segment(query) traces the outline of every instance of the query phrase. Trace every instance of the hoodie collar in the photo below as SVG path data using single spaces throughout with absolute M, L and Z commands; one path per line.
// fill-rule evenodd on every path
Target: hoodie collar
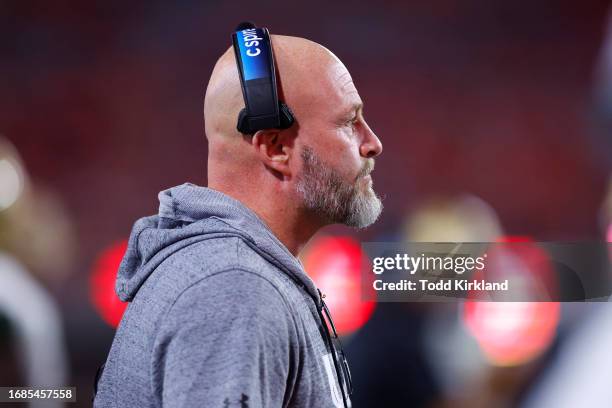
M 180 243 L 190 244 L 199 239 L 207 239 L 210 234 L 241 237 L 246 243 L 268 261 L 284 272 L 310 295 L 318 306 L 322 305 L 319 293 L 314 283 L 305 272 L 301 263 L 272 232 L 266 224 L 249 208 L 234 198 L 215 190 L 188 183 L 159 192 L 159 211 L 157 216 L 143 218 L 135 224 L 128 245 L 128 249 L 120 267 L 116 287 L 118 295 L 123 300 L 130 300 L 144 281 L 163 259 L 182 247 Z M 214 217 L 224 223 L 217 223 L 211 228 L 210 223 L 204 224 L 199 221 Z

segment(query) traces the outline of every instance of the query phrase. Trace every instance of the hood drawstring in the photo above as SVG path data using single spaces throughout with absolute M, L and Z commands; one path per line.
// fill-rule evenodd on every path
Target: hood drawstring
M 338 380 L 343 401 L 344 408 L 349 408 L 348 402 L 350 401 L 349 397 L 352 393 L 352 382 L 350 378 L 350 373 L 348 365 L 344 356 L 341 343 L 331 316 L 331 314 L 324 300 L 325 296 L 318 287 L 317 289 L 319 296 L 322 305 L 317 305 L 317 310 L 322 324 L 324 328 L 325 339 L 330 349 L 334 366 Z M 333 340 L 333 338 L 337 339 L 340 346 L 340 350 L 341 356 L 338 356 Z M 344 375 L 342 370 L 339 366 L 338 358 L 341 357 L 343 366 L 346 371 L 346 376 Z M 328 321 L 332 329 L 334 338 L 331 334 L 326 321 Z M 346 395 L 346 391 L 348 391 L 348 396 Z M 347 389 L 345 392 L 345 384 Z

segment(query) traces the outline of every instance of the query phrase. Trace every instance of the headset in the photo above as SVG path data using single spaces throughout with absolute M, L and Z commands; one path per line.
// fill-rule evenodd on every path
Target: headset
M 265 27 L 257 28 L 252 22 L 243 22 L 238 25 L 232 35 L 232 41 L 237 63 L 245 106 L 239 113 L 237 123 L 237 130 L 243 134 L 252 135 L 259 130 L 268 129 L 286 129 L 292 126 L 295 121 L 294 115 L 290 108 L 278 98 L 275 66 L 269 31 Z

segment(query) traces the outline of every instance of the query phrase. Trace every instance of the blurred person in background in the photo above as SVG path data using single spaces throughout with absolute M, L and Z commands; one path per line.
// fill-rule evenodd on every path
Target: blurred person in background
M 612 399 L 612 354 L 609 350 L 612 342 L 612 300 L 607 298 L 607 302 L 592 302 L 582 305 L 568 304 L 568 309 L 576 315 L 572 330 L 568 332 L 566 341 L 560 346 L 557 354 L 525 400 L 522 408 L 543 408 L 550 407 L 567 408 L 579 406 L 592 407 L 610 406 Z M 606 31 L 595 73 L 594 100 L 594 128 L 590 133 L 598 162 L 609 171 L 612 163 L 610 131 L 612 131 L 612 12 L 610 12 Z M 607 272 L 612 278 L 612 173 L 608 182 L 608 189 L 603 201 L 599 217 L 601 236 L 607 244 Z
M 580 313 L 552 361 L 525 400 L 522 408 L 543 408 L 550 407 L 567 408 L 579 406 L 592 407 L 600 407 L 609 406 L 612 399 L 612 390 L 610 383 L 612 376 L 612 355 L 609 350 L 612 339 L 612 299 L 607 299 L 607 302 L 589 302 L 580 307 Z M 612 243 L 610 232 L 612 228 L 612 181 L 601 210 L 602 234 L 607 242 L 608 256 L 608 272 L 612 277 Z
M 72 257 L 70 224 L 59 202 L 52 196 L 32 186 L 15 148 L 6 139 L 0 138 L 0 321 L 0 332 L 5 334 L 0 353 L 4 362 L 8 355 L 16 366 L 14 371 L 9 366 L 2 365 L 3 376 L 10 376 L 12 372 L 13 378 L 3 378 L 2 386 L 39 386 L 43 387 L 66 386 L 68 379 L 68 361 L 65 348 L 63 329 L 59 307 L 44 286 L 65 278 Z M 30 402 L 31 407 L 61 406 L 61 402 L 39 400 Z M 7 330 L 12 335 L 6 342 Z M 36 276 L 30 271 L 38 271 Z
M 443 398 L 456 398 L 462 387 L 472 380 L 484 363 L 477 346 L 457 318 L 459 310 L 455 304 L 440 304 L 413 302 L 379 302 L 372 317 L 364 327 L 347 342 L 347 352 L 350 357 L 358 356 L 353 364 L 356 406 L 371 407 L 397 407 L 404 406 L 427 407 L 438 403 Z M 446 198 L 430 198 L 406 213 L 398 231 L 397 239 L 407 246 L 412 242 L 487 242 L 500 235 L 502 230 L 497 216 L 490 206 L 477 197 L 467 194 L 462 196 Z M 389 236 L 379 241 L 390 241 Z
M 499 396 L 494 396 L 487 383 L 491 374 L 490 366 L 482 352 L 477 341 L 464 324 L 462 313 L 462 304 L 449 303 L 447 304 L 429 304 L 428 309 L 428 319 L 424 324 L 422 339 L 427 362 L 441 390 L 441 397 L 431 404 L 432 406 L 483 407 L 499 402 Z M 501 223 L 494 209 L 487 203 L 478 197 L 468 194 L 448 197 L 434 197 L 426 200 L 407 215 L 404 221 L 403 240 L 406 244 L 413 242 L 493 242 L 503 234 Z
M 208 188 L 186 184 L 161 192 L 159 215 L 140 219 L 134 227 L 117 280 L 118 297 L 130 303 L 119 326 L 99 382 L 95 406 L 155 406 L 350 407 L 350 380 L 345 361 L 334 345 L 323 314 L 326 309 L 321 294 L 296 257 L 308 240 L 323 226 L 338 223 L 362 229 L 376 221 L 383 207 L 372 187 L 373 158 L 381 153 L 382 145 L 363 117 L 361 100 L 347 69 L 332 52 L 313 42 L 295 37 L 273 36 L 272 40 L 282 93 L 280 97 L 293 110 L 297 123 L 285 129 L 263 129 L 247 135 L 236 130 L 236 121 L 244 103 L 233 49 L 228 49 L 216 63 L 207 89 L 204 103 L 205 129 L 209 145 L 208 168 Z
M 428 400 L 416 400 L 417 406 L 450 407 L 484 407 L 513 405 L 536 371 L 536 367 L 529 364 L 547 351 L 555 334 L 556 314 L 552 314 L 543 320 L 541 316 L 550 314 L 550 308 L 539 309 L 536 303 L 475 302 L 465 301 L 458 303 L 444 303 L 385 305 L 389 308 L 404 309 L 397 313 L 396 322 L 387 321 L 387 325 L 395 327 L 394 335 L 414 328 L 411 317 L 417 308 L 423 319 L 417 340 L 410 339 L 407 334 L 395 336 L 395 341 L 387 348 L 406 350 L 407 344 L 421 348 L 425 366 L 416 371 L 412 360 L 405 360 L 409 353 L 398 355 L 396 373 L 402 373 L 401 378 L 413 378 L 419 370 L 422 378 L 412 380 L 424 384 L 425 373 L 432 377 L 433 389 L 440 388 L 438 396 L 430 396 Z M 405 216 L 402 241 L 407 245 L 414 242 L 496 242 L 504 235 L 501 223 L 494 209 L 480 198 L 470 194 L 433 198 L 425 201 Z M 399 399 L 403 393 L 394 392 L 388 407 L 416 402 L 410 398 Z M 381 372 L 370 386 L 374 389 L 378 382 L 393 386 L 393 380 Z M 506 260 L 513 258 L 512 266 L 522 265 L 520 257 L 508 250 L 503 254 Z M 525 273 L 536 273 L 522 264 Z M 373 395 L 367 400 L 372 407 L 375 399 Z M 376 369 L 375 362 L 370 362 L 369 370 Z
M 604 30 L 604 37 L 599 52 L 598 58 L 595 64 L 593 76 L 594 84 L 592 92 L 591 127 L 587 133 L 591 141 L 591 147 L 595 164 L 599 166 L 612 177 L 610 173 L 612 170 L 612 110 L 612 11 L 608 12 L 607 24 Z

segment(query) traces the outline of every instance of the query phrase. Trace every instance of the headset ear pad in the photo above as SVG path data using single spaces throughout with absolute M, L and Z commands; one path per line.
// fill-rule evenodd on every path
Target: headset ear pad
M 279 100 L 279 106 L 280 128 L 282 129 L 286 129 L 292 126 L 295 121 L 293 111 L 284 103 Z M 241 114 L 242 116 L 242 111 Z
M 248 116 L 246 108 L 243 108 L 239 113 L 238 117 L 237 126 L 237 130 L 241 133 L 246 134 L 250 134 L 252 133 L 250 129 L 249 128 Z
M 295 121 L 293 113 L 289 107 L 284 103 L 279 101 L 279 118 L 280 122 L 279 127 L 281 129 L 286 129 L 292 126 Z M 253 134 L 255 133 L 250 126 L 248 114 L 246 108 L 244 108 L 239 112 L 237 124 L 237 129 L 240 133 L 247 134 Z

